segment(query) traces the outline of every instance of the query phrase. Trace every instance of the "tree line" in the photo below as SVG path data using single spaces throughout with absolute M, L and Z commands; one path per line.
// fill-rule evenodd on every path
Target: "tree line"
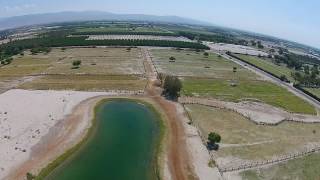
M 14 41 L 6 44 L 0 45 L 0 61 L 6 60 L 12 56 L 22 53 L 26 49 L 32 49 L 36 53 L 42 51 L 48 51 L 50 46 L 51 47 L 78 46 L 149 46 L 172 47 L 184 48 L 199 49 L 209 49 L 208 47 L 199 43 L 190 42 L 174 41 L 149 40 L 86 40 L 87 37 L 70 37 L 60 36 L 60 32 L 50 33 L 50 35 L 44 35 L 40 37 L 32 39 L 27 39 Z

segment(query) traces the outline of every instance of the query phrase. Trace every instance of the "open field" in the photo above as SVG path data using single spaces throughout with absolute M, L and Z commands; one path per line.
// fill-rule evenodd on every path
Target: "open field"
M 48 53 L 31 54 L 30 52 L 26 51 L 24 56 L 16 55 L 10 65 L 0 67 L 0 86 L 9 87 L 7 84 L 14 80 L 22 79 L 23 77 L 35 75 L 34 80 L 25 82 L 18 85 L 19 88 L 34 89 L 80 90 L 93 90 L 97 91 L 112 90 L 143 90 L 146 84 L 146 80 L 142 77 L 145 73 L 140 49 L 132 47 L 130 51 L 125 48 L 68 48 L 64 50 L 58 48 L 54 48 Z M 74 60 L 81 60 L 80 68 L 74 69 L 72 63 Z
M 89 37 L 85 40 L 149 40 L 166 41 L 176 41 L 189 42 L 193 42 L 193 41 L 187 38 L 179 36 L 163 36 L 145 35 L 89 35 Z
M 51 52 L 47 54 L 41 53 L 34 55 L 27 51 L 24 56 L 17 56 L 10 65 L 8 65 L 1 67 L 0 75 L 27 75 L 44 73 L 53 74 L 140 74 L 144 74 L 144 69 L 140 52 L 138 48 L 133 48 L 129 51 L 124 48 L 74 48 L 63 50 L 54 47 Z M 79 69 L 73 69 L 72 62 L 76 60 L 81 60 L 81 65 Z
M 199 127 L 202 134 L 206 137 L 209 132 L 216 132 L 220 134 L 222 138 L 219 151 L 217 153 L 217 157 L 222 158 L 232 157 L 234 158 L 246 160 L 261 160 L 270 159 L 276 156 L 294 152 L 306 146 L 313 144 L 320 144 L 320 139 L 318 138 L 320 130 L 320 124 L 304 124 L 288 122 L 284 122 L 276 126 L 263 126 L 257 125 L 237 113 L 227 110 L 218 109 L 200 105 L 186 105 L 186 108 L 191 116 L 195 124 Z
M 234 78 L 233 67 L 237 67 L 237 71 L 236 76 L 240 79 L 258 79 L 259 77 L 236 64 L 224 58 L 210 52 L 208 57 L 204 57 L 203 52 L 199 52 L 184 50 L 171 50 L 159 49 L 155 49 L 151 50 L 152 58 L 158 72 L 179 76 L 185 76 L 208 77 L 215 78 L 232 79 Z M 177 58 L 174 62 L 170 62 L 169 57 Z
M 285 89 L 274 84 L 266 81 L 239 81 L 236 87 L 230 86 L 231 82 L 227 80 L 217 79 L 204 79 L 190 78 L 186 78 L 182 81 L 183 83 L 183 89 L 182 94 L 186 96 L 199 96 L 209 98 L 217 98 L 221 100 L 238 102 L 242 100 L 262 101 L 262 102 L 278 107 L 282 108 L 287 111 L 297 113 L 316 114 L 315 108 L 311 105 L 293 94 L 289 92 Z
M 250 56 L 246 55 L 236 54 L 235 56 L 239 57 L 239 58 L 244 60 L 259 67 L 264 70 L 271 73 L 276 75 L 280 78 L 283 74 L 284 75 L 292 82 L 294 82 L 294 80 L 291 75 L 292 71 L 293 72 L 295 71 L 288 68 L 284 65 L 277 65 L 273 63 L 272 64 L 272 60 L 267 58 L 261 58 L 254 56 Z
M 61 73 L 68 74 L 128 74 L 144 74 L 144 69 L 140 52 L 140 50 L 136 48 L 133 48 L 129 51 L 124 48 L 73 48 L 71 49 L 66 49 L 64 52 L 59 49 L 53 49 L 53 51 L 48 54 L 48 58 L 57 58 L 57 60 L 53 63 L 53 67 L 49 69 L 47 73 L 52 74 L 57 74 Z M 81 60 L 81 65 L 79 69 L 72 69 L 72 62 L 75 60 Z
M 120 90 L 126 90 L 135 91 L 142 90 L 145 88 L 147 81 L 144 79 L 134 76 L 128 76 L 122 75 L 117 76 L 99 75 L 66 75 L 68 76 L 62 75 L 47 75 L 36 79 L 30 82 L 27 82 L 19 86 L 19 88 L 26 89 L 49 90 L 66 90 L 89 91 L 97 91 Z
M 217 51 L 228 51 L 234 53 L 243 54 L 247 54 L 256 56 L 260 55 L 261 56 L 268 56 L 268 54 L 258 49 L 252 47 L 240 45 L 231 44 L 219 43 L 208 43 L 209 46 L 213 49 Z
M 245 171 L 240 173 L 243 179 L 247 180 L 278 179 L 295 179 L 304 180 L 319 179 L 320 175 L 320 170 L 319 172 L 320 166 L 320 153 L 316 153 L 318 154 L 314 154 L 301 158 L 295 160 L 291 160 L 285 163 L 283 163 L 269 167 L 265 168 L 261 168 L 257 170 L 251 170 Z
M 7 76 L 24 76 L 33 74 L 37 74 L 45 72 L 51 65 L 52 60 L 46 58 L 38 57 L 32 57 L 27 55 L 23 57 L 21 56 L 16 56 L 12 62 L 11 64 L 4 66 L 0 67 L 0 77 Z
M 173 33 L 169 31 L 159 27 L 139 27 L 131 28 L 127 26 L 121 26 L 123 27 L 117 26 L 110 26 L 108 27 L 98 27 L 80 28 L 76 29 L 76 32 L 82 32 L 80 33 L 87 32 L 98 32 L 96 33 L 103 32 L 107 33 L 118 32 L 130 32 L 128 33 L 143 32 L 160 33 Z

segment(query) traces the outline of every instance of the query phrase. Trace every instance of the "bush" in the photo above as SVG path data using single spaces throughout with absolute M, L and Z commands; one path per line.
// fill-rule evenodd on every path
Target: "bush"
M 76 60 L 72 62 L 72 65 L 75 67 L 79 67 L 81 65 L 81 61 L 80 60 Z
M 169 59 L 171 61 L 175 61 L 176 59 L 176 58 L 171 56 Z
M 33 173 L 28 172 L 26 175 L 27 180 L 33 180 L 37 177 L 32 174 Z
M 212 132 L 210 134 L 209 132 L 208 139 L 209 143 L 211 144 L 215 144 L 220 142 L 221 141 L 221 137 L 218 133 Z
M 206 52 L 205 51 L 204 56 L 208 57 L 210 55 L 208 54 L 210 53 Z

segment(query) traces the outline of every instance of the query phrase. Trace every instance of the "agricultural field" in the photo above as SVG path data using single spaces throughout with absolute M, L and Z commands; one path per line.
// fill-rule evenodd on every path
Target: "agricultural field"
M 53 51 L 48 54 L 49 58 L 54 57 L 59 59 L 53 63 L 53 67 L 48 70 L 48 74 L 57 74 L 61 73 L 68 74 L 109 74 L 113 75 L 126 74 L 131 74 L 140 75 L 144 74 L 144 70 L 143 61 L 141 55 L 140 49 L 134 48 L 128 50 L 124 48 L 73 48 L 64 50 L 59 49 L 53 49 Z M 81 65 L 79 69 L 72 69 L 72 62 L 76 60 L 81 60 Z
M 230 80 L 218 79 L 206 79 L 190 78 L 186 78 L 182 80 L 183 84 L 183 89 L 182 94 L 186 96 L 198 96 L 208 98 L 212 97 L 217 98 L 221 100 L 238 102 L 244 100 L 248 100 L 262 102 L 281 108 L 290 112 L 312 114 L 316 114 L 315 108 L 311 105 L 300 98 L 289 92 L 285 89 L 270 82 L 265 81 L 253 80 L 239 80 L 237 86 L 231 86 Z
M 250 79 L 255 80 L 259 78 L 259 77 L 236 64 L 224 58 L 210 52 L 208 57 L 204 56 L 204 52 L 199 52 L 184 50 L 171 50 L 159 49 L 151 50 L 152 58 L 156 68 L 159 73 L 169 74 L 182 77 L 191 77 L 214 78 L 231 79 L 235 78 L 235 74 L 233 72 L 233 67 L 237 67 L 236 78 L 241 79 Z M 170 57 L 174 57 L 175 59 L 174 61 L 170 61 Z
M 163 36 L 145 35 L 89 35 L 89 37 L 85 40 L 147 40 L 164 41 L 176 41 L 189 42 L 193 42 L 193 41 L 189 39 L 184 37 L 170 36 Z
M 76 32 L 83 33 L 89 32 L 98 33 L 102 32 L 105 33 L 121 32 L 140 33 L 166 33 L 171 34 L 172 32 L 160 27 L 131 27 L 124 25 L 126 26 L 115 25 L 112 25 L 108 26 L 94 27 L 80 28 L 76 29 Z
M 219 150 L 216 152 L 218 157 L 224 158 L 231 157 L 244 160 L 267 160 L 282 155 L 294 152 L 315 143 L 320 144 L 320 141 L 318 133 L 320 133 L 320 124 L 303 124 L 291 122 L 284 122 L 276 126 L 265 126 L 257 125 L 239 114 L 232 111 L 199 105 L 185 105 L 185 106 L 193 121 L 199 128 L 205 138 L 211 132 L 216 132 L 220 134 L 222 138 Z
M 35 76 L 31 81 L 21 82 L 18 86 L 18 88 L 29 89 L 39 89 L 43 90 L 50 89 L 65 90 L 63 89 L 74 90 L 93 90 L 97 91 L 106 90 L 143 90 L 146 84 L 146 80 L 144 77 L 145 72 L 140 49 L 136 48 L 127 49 L 125 48 L 70 48 L 64 49 L 58 48 L 54 48 L 48 53 L 39 53 L 33 54 L 27 50 L 22 57 L 22 55 L 15 56 L 11 64 L 0 67 L 0 78 L 4 87 L 6 85 L 6 81 L 10 83 L 9 81 L 21 79 L 28 76 Z M 74 61 L 81 61 L 81 65 L 77 68 L 73 64 Z
M 291 69 L 286 67 L 285 65 L 277 65 L 273 63 L 271 59 L 265 58 L 260 58 L 255 56 L 243 55 L 238 54 L 234 56 L 236 56 L 248 62 L 257 66 L 266 71 L 276 75 L 280 78 L 283 74 L 284 75 L 292 82 L 294 82 L 294 80 L 291 75 L 291 74 L 295 71 Z
M 142 90 L 145 88 L 147 81 L 144 79 L 134 76 L 118 75 L 114 76 L 110 75 L 66 75 L 68 76 L 62 75 L 47 75 L 25 83 L 19 86 L 18 88 L 25 89 L 48 90 L 67 90 L 90 91 L 97 91 L 120 90 L 126 90 L 135 91 Z
M 303 180 L 318 179 L 320 176 L 320 171 L 319 173 L 320 165 L 320 153 L 316 153 L 318 154 L 313 154 L 305 157 L 293 160 L 266 168 L 262 168 L 255 170 L 251 170 L 245 171 L 240 173 L 243 179 L 247 180 L 251 180 L 274 179 L 298 179 Z
M 183 88 L 182 91 L 182 95 L 187 96 L 194 96 L 208 98 L 217 98 L 221 100 L 238 102 L 244 100 L 258 101 L 282 108 L 290 112 L 298 113 L 315 114 L 316 112 L 313 106 L 289 92 L 285 89 L 267 81 L 262 80 L 262 78 L 250 71 L 226 59 L 215 54 L 209 53 L 209 57 L 205 57 L 203 52 L 188 51 L 182 50 L 173 50 L 155 49 L 151 51 L 152 59 L 158 72 L 178 76 L 182 79 Z M 170 57 L 175 57 L 174 61 L 170 61 Z M 233 67 L 238 68 L 234 74 Z M 232 86 L 235 82 L 237 86 Z

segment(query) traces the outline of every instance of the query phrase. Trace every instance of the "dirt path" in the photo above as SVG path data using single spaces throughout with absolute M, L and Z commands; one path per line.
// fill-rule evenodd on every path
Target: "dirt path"
M 181 120 L 179 119 L 175 104 L 167 100 L 161 96 L 161 90 L 154 85 L 157 78 L 157 73 L 154 66 L 153 66 L 151 58 L 148 49 L 142 48 L 144 59 L 145 68 L 148 79 L 148 84 L 146 88 L 146 95 L 152 99 L 157 103 L 158 103 L 165 113 L 167 117 L 167 121 L 169 134 L 168 156 L 169 168 L 171 175 L 172 179 L 177 180 L 189 180 L 198 179 L 194 173 L 193 168 L 189 159 L 189 155 L 187 150 L 186 141 L 186 136 L 184 128 Z

